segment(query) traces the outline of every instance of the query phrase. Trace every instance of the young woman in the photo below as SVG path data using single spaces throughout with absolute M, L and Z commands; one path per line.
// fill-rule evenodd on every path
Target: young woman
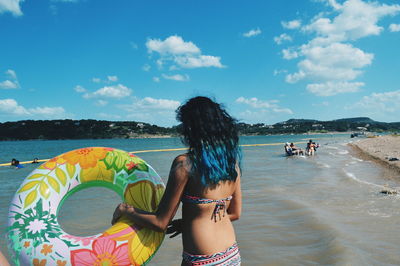
M 240 218 L 242 201 L 240 182 L 240 164 L 241 154 L 238 142 L 238 133 L 235 120 L 217 103 L 206 97 L 196 97 L 189 100 L 177 109 L 177 119 L 182 123 L 179 128 L 183 137 L 183 141 L 188 147 L 188 153 L 177 156 L 172 164 L 166 189 L 156 213 L 148 213 L 134 208 L 126 204 L 120 204 L 115 211 L 112 223 L 116 222 L 121 215 L 125 215 L 137 224 L 159 231 L 165 231 L 173 218 L 182 200 L 182 220 L 174 220 L 168 233 L 182 233 L 183 249 L 183 255 L 182 265 L 240 265 L 241 260 L 232 222 Z

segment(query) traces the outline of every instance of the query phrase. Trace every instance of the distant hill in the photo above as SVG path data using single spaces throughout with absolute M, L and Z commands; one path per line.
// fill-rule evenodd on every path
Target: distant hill
M 156 137 L 163 136 L 178 136 L 177 127 L 172 127 L 168 128 L 150 124 L 132 121 L 114 121 L 92 120 L 25 120 L 21 121 L 0 123 L 0 140 L 20 140 L 43 139 L 53 140 L 54 139 L 89 139 L 122 138 Z M 341 132 L 363 131 L 378 132 L 400 132 L 400 122 L 394 123 L 388 123 L 375 121 L 367 117 L 359 117 L 355 118 L 347 118 L 328 121 L 321 121 L 310 119 L 291 119 L 271 125 L 260 123 L 255 124 L 239 123 L 238 126 L 240 134 L 245 135 L 297 134 L 308 133 Z
M 70 139 L 125 138 L 146 137 L 172 135 L 176 134 L 176 128 L 166 128 L 146 123 L 126 121 L 120 121 L 82 120 L 73 120 L 68 119 L 64 120 L 27 120 L 15 122 L 10 122 L 0 123 L 0 140 L 18 140 L 41 139 Z
M 296 124 L 309 123 L 313 123 L 318 122 L 318 120 L 306 119 L 289 119 L 289 120 L 282 122 L 276 123 L 279 124 Z
M 356 123 L 381 123 L 376 121 L 375 121 L 367 117 L 357 117 L 355 118 L 346 118 L 334 120 L 331 121 L 343 122 Z
M 242 134 L 255 135 L 278 134 L 298 134 L 314 132 L 316 133 L 335 132 L 365 131 L 374 132 L 400 132 L 400 122 L 392 123 L 388 123 L 375 121 L 367 117 L 357 117 L 355 118 L 346 118 L 328 121 L 322 121 L 311 119 L 291 119 L 271 125 L 260 123 L 252 125 L 241 123 L 239 125 L 240 131 Z

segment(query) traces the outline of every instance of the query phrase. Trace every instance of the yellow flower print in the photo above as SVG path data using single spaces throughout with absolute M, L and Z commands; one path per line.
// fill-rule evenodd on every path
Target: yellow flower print
M 58 166 L 56 165 L 60 165 L 65 164 L 66 161 L 61 157 L 56 157 L 51 159 L 46 162 L 40 167 L 38 168 L 45 168 L 51 170 L 55 169 Z
M 144 180 L 128 185 L 128 186 L 125 192 L 125 201 L 130 205 L 143 210 L 153 212 L 155 212 L 164 191 L 164 187 L 161 185 L 156 185 L 148 180 Z
M 82 169 L 92 168 L 96 166 L 98 161 L 105 158 L 106 154 L 112 149 L 107 148 L 93 147 L 91 148 L 84 148 L 72 151 L 67 153 L 61 156 L 67 161 L 67 163 L 74 165 L 79 164 Z
M 102 181 L 111 182 L 111 184 L 114 180 L 114 172 L 111 170 L 107 170 L 106 165 L 102 162 L 98 162 L 97 166 L 93 168 L 83 169 L 81 171 L 80 177 L 80 181 L 83 183 L 91 181 Z

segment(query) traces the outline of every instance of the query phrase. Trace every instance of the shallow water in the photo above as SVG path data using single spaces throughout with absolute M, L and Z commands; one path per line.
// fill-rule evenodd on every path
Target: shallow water
M 283 157 L 283 146 L 244 147 L 242 187 L 243 193 L 243 211 L 241 219 L 234 223 L 244 265 L 400 265 L 400 239 L 398 235 L 400 228 L 400 195 L 383 195 L 378 192 L 387 186 L 400 189 L 400 176 L 396 173 L 388 171 L 373 163 L 357 158 L 346 144 L 350 140 L 347 135 L 323 135 L 315 136 L 294 135 L 290 136 L 271 136 L 245 137 L 241 138 L 241 144 L 274 143 L 292 141 L 306 142 L 311 137 L 322 145 L 314 157 Z M 132 151 L 138 150 L 182 147 L 178 139 L 143 139 L 141 140 L 105 140 L 0 142 L 0 163 L 8 162 L 13 156 L 21 161 L 30 160 L 35 157 L 50 158 L 72 149 L 90 146 L 107 146 Z M 68 232 L 80 235 L 87 235 L 97 233 L 108 227 L 113 210 L 120 199 L 111 191 L 101 188 L 92 188 L 78 193 L 65 202 L 59 214 L 60 225 Z M 9 202 L 22 181 L 36 166 L 28 165 L 18 170 L 0 166 L 0 233 L 4 235 Z M 177 237 L 173 239 L 166 238 L 150 265 L 180 265 L 181 256 L 181 238 Z M 171 161 L 180 152 L 158 152 L 137 154 L 151 165 L 165 180 L 168 174 Z M 5 245 L 4 238 L 0 238 L 0 245 L 3 252 Z

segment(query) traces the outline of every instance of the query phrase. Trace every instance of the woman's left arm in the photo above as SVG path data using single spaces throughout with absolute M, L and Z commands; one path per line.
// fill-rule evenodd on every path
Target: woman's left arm
M 123 214 L 131 220 L 140 226 L 146 227 L 156 231 L 160 231 L 162 232 L 166 230 L 168 225 L 176 213 L 179 206 L 180 200 L 189 177 L 189 169 L 186 155 L 181 155 L 176 157 L 172 164 L 166 188 L 156 212 L 152 213 L 137 209 L 124 203 L 120 204 L 115 210 L 112 222 L 113 225 Z
M 241 182 L 241 173 L 240 169 L 238 165 L 236 165 L 236 170 L 238 174 L 238 175 L 235 182 L 236 182 L 236 187 L 234 192 L 233 192 L 231 201 L 229 206 L 227 210 L 228 215 L 231 221 L 234 221 L 239 219 L 241 215 L 242 209 L 242 201 Z

